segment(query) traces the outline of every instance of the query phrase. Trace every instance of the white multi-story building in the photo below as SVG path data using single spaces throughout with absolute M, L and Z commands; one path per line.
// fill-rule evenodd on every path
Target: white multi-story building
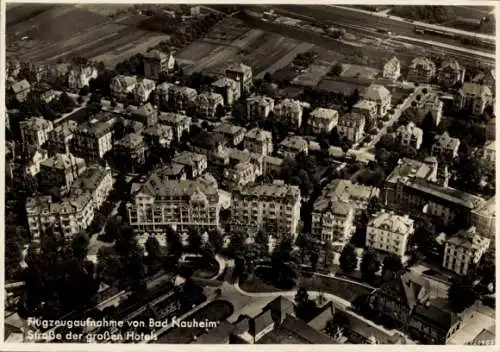
M 24 143 L 28 143 L 37 147 L 41 147 L 49 140 L 49 136 L 50 132 L 54 129 L 52 122 L 44 119 L 40 117 L 32 117 L 19 123 L 21 135 L 21 138 Z
M 189 180 L 170 180 L 160 174 L 153 173 L 149 179 L 143 184 L 133 184 L 132 189 L 134 200 L 126 205 L 129 212 L 130 225 L 136 229 L 150 232 L 165 231 L 165 226 L 172 226 L 184 231 L 189 227 L 194 226 L 206 229 L 211 229 L 219 227 L 219 216 L 220 206 L 218 190 L 201 182 Z
M 353 206 L 347 202 L 341 202 L 333 201 L 332 198 L 327 196 L 323 195 L 314 203 L 312 215 L 312 227 L 311 231 L 312 235 L 323 241 L 334 243 L 345 243 L 352 235 L 355 229 L 353 224 L 355 213 Z
M 253 128 L 245 134 L 243 145 L 244 143 L 244 148 L 252 152 L 257 153 L 263 155 L 271 155 L 273 151 L 272 133 L 268 131 L 257 128 Z
M 92 223 L 94 216 L 94 204 L 91 194 L 86 192 L 81 194 L 71 195 L 59 203 L 54 203 L 51 196 L 47 196 L 28 198 L 26 204 L 26 208 L 29 230 L 34 241 L 38 241 L 41 234 L 52 226 L 54 232 L 68 237 L 72 236 L 86 229 Z
M 56 154 L 52 157 L 41 162 L 40 165 L 40 187 L 47 191 L 53 192 L 51 193 L 57 196 L 68 193 L 72 184 L 86 169 L 85 159 L 76 157 L 69 153 L 67 154 Z
M 421 146 L 423 139 L 423 132 L 421 128 L 416 127 L 414 123 L 410 121 L 406 126 L 402 125 L 396 131 L 396 140 L 402 145 L 406 145 L 411 146 L 417 150 L 419 150 Z
M 367 226 L 366 247 L 394 254 L 404 259 L 407 248 L 409 238 L 414 234 L 414 220 L 405 215 L 404 216 L 398 215 L 392 212 L 387 212 L 383 210 L 373 216 Z
M 185 131 L 189 134 L 191 122 L 191 117 L 184 114 L 172 113 L 164 113 L 162 112 L 159 117 L 159 123 L 166 125 L 171 127 L 174 133 L 174 137 L 179 141 Z
M 301 197 L 299 188 L 295 186 L 273 183 L 275 184 L 267 184 L 248 186 L 233 192 L 233 202 L 231 208 L 232 225 L 249 229 L 256 232 L 261 229 L 273 234 L 279 239 L 285 236 L 290 236 L 293 240 L 297 237 L 300 218 Z
M 279 145 L 278 154 L 284 158 L 295 158 L 296 155 L 302 152 L 308 155 L 309 146 L 308 142 L 303 137 L 299 136 L 287 136 Z
M 113 127 L 116 120 L 116 117 L 108 113 L 102 113 L 102 115 L 96 117 L 78 126 L 73 132 L 72 145 L 72 151 L 77 155 L 83 156 L 84 158 L 92 160 L 103 158 L 106 153 L 112 150 L 113 146 Z
M 400 77 L 400 62 L 395 56 L 385 63 L 383 70 L 383 77 L 387 79 L 389 79 L 395 81 Z
M 477 265 L 483 255 L 488 249 L 490 245 L 491 239 L 481 236 L 476 232 L 476 228 L 473 226 L 467 230 L 463 230 L 446 240 L 445 245 L 443 261 L 442 265 L 445 268 L 453 271 L 460 275 L 465 275 Z
M 309 124 L 313 134 L 323 134 L 331 132 L 337 124 L 339 117 L 338 111 L 333 109 L 321 108 L 316 108 L 310 115 L 309 120 Z
M 478 116 L 483 114 L 485 109 L 487 105 L 492 103 L 493 99 L 493 96 L 490 88 L 485 85 L 482 85 L 474 83 L 466 82 L 459 91 L 455 99 L 455 105 L 457 109 L 465 109 L 473 114 Z
M 297 100 L 287 98 L 282 100 L 277 104 L 275 104 L 273 112 L 273 116 L 277 119 L 282 121 L 288 125 L 293 129 L 297 129 L 301 127 L 303 114 L 304 103 Z
M 388 89 L 382 85 L 376 84 L 372 84 L 363 92 L 363 99 L 368 100 L 375 102 L 377 107 L 377 113 L 378 117 L 382 117 L 386 115 L 391 105 L 391 99 L 392 95 Z
M 268 117 L 270 113 L 274 110 L 274 99 L 266 96 L 256 96 L 247 99 L 247 114 L 248 118 L 252 119 L 264 119 Z

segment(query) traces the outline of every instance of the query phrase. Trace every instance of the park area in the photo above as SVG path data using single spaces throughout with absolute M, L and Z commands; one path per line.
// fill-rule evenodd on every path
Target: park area
M 134 23 L 138 23 L 137 19 L 138 15 L 125 13 L 115 16 L 110 15 L 124 11 L 123 7 L 105 7 L 105 11 L 97 11 L 93 8 L 82 7 L 74 5 L 23 4 L 23 6 L 16 6 L 6 9 L 7 56 L 16 58 L 20 60 L 41 64 L 55 64 L 58 60 L 70 57 L 83 57 L 97 61 L 103 61 L 109 68 L 138 52 L 144 52 L 149 48 L 169 38 L 165 34 L 138 29 Z
M 228 318 L 234 311 L 232 304 L 227 301 L 217 300 L 209 303 L 189 316 L 182 320 L 188 322 L 220 322 Z M 182 344 L 187 344 L 192 342 L 194 338 L 205 332 L 205 328 L 195 327 L 177 327 L 167 331 L 166 333 L 158 337 L 157 343 Z

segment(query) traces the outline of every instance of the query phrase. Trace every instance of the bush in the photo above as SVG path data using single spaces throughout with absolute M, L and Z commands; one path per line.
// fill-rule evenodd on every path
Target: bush
M 375 128 L 370 129 L 369 134 L 374 135 L 376 135 L 378 133 L 378 129 L 374 127 Z
M 370 142 L 373 140 L 372 136 L 368 136 L 365 138 L 365 142 L 369 143 Z
M 384 123 L 382 121 L 378 121 L 377 124 L 377 128 L 381 129 L 382 127 L 383 129 Z

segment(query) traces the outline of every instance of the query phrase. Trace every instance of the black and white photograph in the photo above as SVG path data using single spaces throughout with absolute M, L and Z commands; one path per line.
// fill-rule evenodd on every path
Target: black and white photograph
M 5 3 L 4 118 L 4 344 L 268 344 L 495 345 L 496 259 L 495 251 L 496 197 L 496 2 L 465 1 L 455 4 L 319 4 L 298 3 L 256 4 L 86 3 Z

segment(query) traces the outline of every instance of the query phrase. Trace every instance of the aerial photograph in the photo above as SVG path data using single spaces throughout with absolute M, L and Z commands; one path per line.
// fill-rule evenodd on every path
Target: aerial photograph
M 165 344 L 332 344 L 495 345 L 495 247 L 496 5 L 433 5 L 179 4 L 93 4 L 75 3 L 6 3 L 5 69 L 4 343 Z

